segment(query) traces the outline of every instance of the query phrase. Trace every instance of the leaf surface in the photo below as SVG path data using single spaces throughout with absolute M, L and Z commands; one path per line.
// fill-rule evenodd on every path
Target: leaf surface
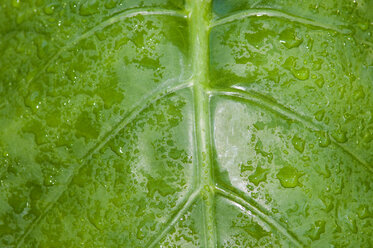
M 288 1 L 205 0 L 97 1 L 7 1 L 0 4 L 0 99 L 0 247 L 373 247 L 373 180 L 373 83 L 372 1 Z

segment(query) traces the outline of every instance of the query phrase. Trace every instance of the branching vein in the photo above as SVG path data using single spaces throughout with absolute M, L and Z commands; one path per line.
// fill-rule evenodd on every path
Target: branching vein
M 279 115 L 296 121 L 303 124 L 303 125 L 311 130 L 316 131 L 327 131 L 328 127 L 322 124 L 318 124 L 314 122 L 309 118 L 300 114 L 293 110 L 279 103 L 268 100 L 265 96 L 259 93 L 251 91 L 251 92 L 244 91 L 231 89 L 230 91 L 218 90 L 211 90 L 212 94 L 217 95 L 221 95 L 230 96 L 239 99 L 243 100 L 248 101 L 255 104 L 260 107 L 263 107 Z M 332 136 L 331 138 L 332 143 L 339 148 L 345 153 L 371 173 L 373 174 L 373 168 L 367 162 L 352 151 L 345 145 L 337 142 Z
M 301 23 L 302 24 L 329 30 L 335 31 L 342 34 L 350 34 L 351 30 L 347 29 L 345 23 L 337 25 L 343 28 L 339 28 L 335 25 L 330 25 L 322 23 L 303 17 L 292 15 L 282 11 L 270 9 L 250 9 L 248 10 L 244 10 L 226 17 L 219 19 L 212 24 L 213 27 L 221 25 L 243 19 L 253 16 L 265 16 L 281 18 L 293 22 Z
M 165 90 L 165 87 L 171 82 L 166 81 L 153 91 L 148 94 L 138 101 L 138 104 L 134 106 L 130 112 L 110 131 L 106 135 L 103 139 L 101 139 L 81 158 L 82 162 L 77 166 L 75 166 L 68 176 L 66 183 L 56 187 L 54 196 L 52 200 L 46 207 L 42 214 L 37 217 L 27 228 L 23 235 L 19 237 L 16 243 L 16 247 L 21 247 L 25 239 L 45 217 L 50 210 L 54 208 L 55 205 L 63 194 L 68 188 L 74 176 L 78 174 L 82 166 L 86 164 L 82 161 L 87 161 L 91 159 L 92 155 L 96 153 L 111 139 L 128 125 L 137 116 L 148 106 L 152 103 L 165 96 L 187 87 L 190 87 L 190 83 L 178 85 L 174 87 Z
M 138 8 L 124 11 L 119 13 L 95 26 L 86 32 L 82 34 L 76 36 L 70 40 L 55 53 L 44 65 L 35 75 L 28 80 L 27 84 L 29 84 L 35 80 L 46 71 L 49 66 L 60 57 L 61 54 L 68 49 L 75 46 L 78 42 L 87 38 L 91 36 L 96 32 L 106 27 L 123 20 L 139 15 L 165 15 L 178 17 L 185 18 L 185 14 L 177 11 L 171 10 L 160 9 L 152 8 Z
M 292 242 L 294 246 L 299 247 L 304 247 L 304 245 L 299 241 L 297 237 L 279 223 L 276 220 L 263 210 L 265 208 L 261 207 L 260 207 L 259 203 L 255 202 L 255 205 L 250 202 L 254 202 L 254 200 L 250 199 L 250 201 L 247 200 L 241 197 L 235 193 L 229 190 L 223 188 L 219 186 L 215 186 L 215 190 L 224 197 L 240 205 L 251 212 L 271 226 L 275 231 L 277 231 L 286 237 Z
M 180 205 L 176 211 L 176 212 L 169 220 L 165 225 L 163 229 L 150 241 L 146 247 L 151 248 L 158 244 L 161 240 L 170 230 L 175 224 L 179 221 L 183 214 L 185 214 L 195 202 L 197 198 L 200 193 L 200 189 L 197 189 L 192 193 L 188 195 L 187 196 L 185 201 Z

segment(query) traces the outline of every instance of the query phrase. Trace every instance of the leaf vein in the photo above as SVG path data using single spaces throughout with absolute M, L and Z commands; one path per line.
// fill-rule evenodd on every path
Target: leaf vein
M 63 52 L 68 49 L 75 46 L 78 42 L 93 35 L 97 31 L 120 21 L 129 18 L 139 15 L 166 15 L 185 18 L 187 17 L 182 12 L 171 10 L 160 9 L 154 8 L 137 8 L 133 9 L 127 10 L 120 12 L 106 20 L 93 27 L 86 32 L 78 35 L 71 39 L 63 46 L 51 57 L 49 59 L 37 73 L 26 82 L 27 85 L 31 83 L 44 73 L 51 64 L 58 59 Z
M 293 233 L 288 230 L 278 222 L 268 213 L 264 209 L 260 204 L 252 199 L 247 200 L 232 191 L 219 186 L 215 186 L 216 192 L 226 198 L 238 204 L 246 209 L 250 211 L 257 217 L 261 219 L 271 226 L 274 230 L 279 232 L 286 237 L 297 247 L 305 247 L 302 243 Z
M 295 22 L 320 28 L 328 30 L 332 30 L 342 34 L 348 34 L 352 33 L 346 26 L 346 24 L 342 23 L 338 23 L 338 26 L 344 27 L 342 29 L 337 27 L 333 25 L 324 24 L 311 19 L 286 13 L 287 12 L 271 9 L 260 8 L 256 9 L 251 9 L 238 12 L 226 17 L 217 20 L 212 24 L 212 28 L 217 26 L 222 25 L 253 16 L 265 16 L 281 18 L 285 19 L 292 22 Z
M 283 117 L 289 118 L 302 124 L 309 129 L 313 131 L 324 131 L 328 133 L 328 127 L 324 125 L 315 123 L 309 118 L 300 114 L 293 110 L 279 103 L 269 100 L 268 100 L 266 96 L 254 91 L 248 92 L 247 91 L 235 90 L 234 89 L 229 91 L 219 90 L 211 90 L 211 94 L 218 95 L 229 96 L 240 99 L 248 101 L 253 103 L 260 107 L 263 107 Z M 339 143 L 332 137 L 330 137 L 332 143 L 342 151 L 371 173 L 373 174 L 373 166 L 369 165 L 367 161 L 360 157 L 352 151 L 345 145 Z
M 198 189 L 190 193 L 183 202 L 177 209 L 175 214 L 169 219 L 164 227 L 157 233 L 153 239 L 151 239 L 145 247 L 151 248 L 158 244 L 165 235 L 169 232 L 172 227 L 174 227 L 177 222 L 188 209 L 193 205 L 201 191 L 202 190 Z
M 106 143 L 127 126 L 137 116 L 148 106 L 159 99 L 175 92 L 184 88 L 191 87 L 190 83 L 186 83 L 172 87 L 168 89 L 164 89 L 170 82 L 166 81 L 154 90 L 139 100 L 138 104 L 133 107 L 132 109 L 112 130 L 108 131 L 104 138 L 99 140 L 102 142 L 97 142 L 86 154 L 82 156 L 81 161 L 79 166 L 76 166 L 68 176 L 66 183 L 58 187 L 56 190 L 55 196 L 40 215 L 29 225 L 24 233 L 17 239 L 16 243 L 16 247 L 20 247 L 23 243 L 25 239 L 45 217 L 50 210 L 53 209 L 56 204 L 63 194 L 69 187 L 74 176 L 78 174 L 80 170 L 85 164 L 83 161 L 89 161 L 93 154 L 97 153 Z

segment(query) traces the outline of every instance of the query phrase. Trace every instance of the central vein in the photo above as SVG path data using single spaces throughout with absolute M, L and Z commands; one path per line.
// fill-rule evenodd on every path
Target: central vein
M 205 247 L 216 247 L 214 217 L 214 194 L 212 178 L 212 172 L 210 154 L 211 154 L 210 139 L 209 106 L 209 97 L 206 90 L 209 82 L 208 70 L 209 56 L 209 29 L 211 18 L 211 0 L 189 0 L 188 4 L 189 10 L 190 39 L 191 45 L 193 72 L 193 85 L 196 125 L 197 152 L 198 162 L 198 187 L 201 191 L 204 209 L 204 225 Z

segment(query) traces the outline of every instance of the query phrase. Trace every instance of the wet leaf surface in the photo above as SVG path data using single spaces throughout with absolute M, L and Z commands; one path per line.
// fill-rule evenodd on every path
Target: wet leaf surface
M 85 1 L 7 0 L 0 5 L 0 247 L 373 247 L 373 37 L 373 2 L 369 0 L 353 1 L 320 1 L 174 0 Z

